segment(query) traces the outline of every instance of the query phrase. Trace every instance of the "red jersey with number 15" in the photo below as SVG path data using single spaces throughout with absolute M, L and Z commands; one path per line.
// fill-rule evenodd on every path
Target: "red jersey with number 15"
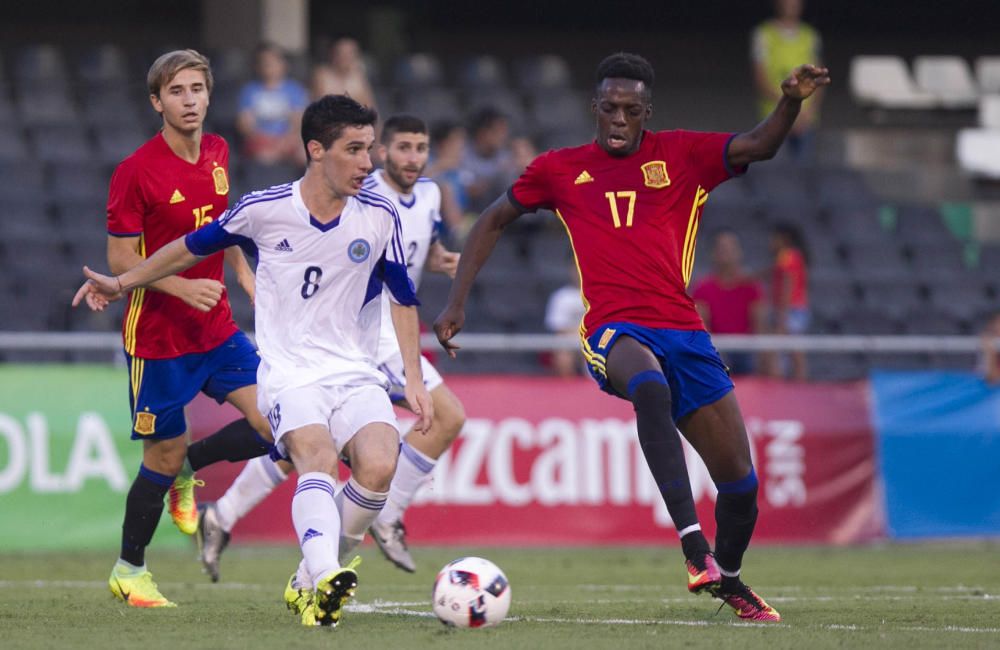
M 111 181 L 107 211 L 108 234 L 117 237 L 139 237 L 139 252 L 145 258 L 172 241 L 221 216 L 228 206 L 228 146 L 223 138 L 212 134 L 203 134 L 199 161 L 193 165 L 174 154 L 160 132 L 118 165 Z M 184 354 L 205 352 L 218 346 L 237 331 L 226 295 L 208 312 L 198 311 L 177 298 L 155 290 L 140 288 L 131 291 L 123 323 L 123 335 L 126 352 L 133 356 L 150 359 L 173 358 Z M 207 278 L 223 282 L 223 252 L 208 257 L 178 275 L 188 279 Z
M 644 132 L 639 151 L 625 157 L 613 157 L 596 144 L 550 151 L 537 157 L 507 192 L 514 205 L 529 210 L 547 208 L 555 210 L 568 232 L 581 276 L 581 289 L 587 311 L 583 323 L 584 336 L 590 336 L 598 326 L 612 322 L 627 322 L 654 328 L 693 330 L 705 328 L 686 289 L 693 267 L 696 238 L 703 206 L 711 190 L 737 172 L 729 168 L 725 157 L 732 134 L 680 131 Z

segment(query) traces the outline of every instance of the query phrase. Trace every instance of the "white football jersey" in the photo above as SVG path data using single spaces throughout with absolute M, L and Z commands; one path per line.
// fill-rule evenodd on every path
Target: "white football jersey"
M 372 384 L 388 385 L 386 377 L 377 370 L 375 359 L 380 328 L 383 284 L 390 288 L 392 298 L 403 304 L 417 304 L 413 288 L 406 276 L 399 218 L 390 200 L 366 190 L 348 199 L 339 218 L 324 225 L 311 216 L 302 199 L 299 181 L 248 194 L 201 235 L 199 230 L 188 237 L 188 249 L 199 255 L 210 247 L 253 243 L 257 250 L 255 309 L 256 337 L 261 356 L 258 382 L 262 405 L 274 400 L 282 391 L 324 381 L 346 386 Z
M 406 256 L 407 274 L 418 289 L 431 244 L 435 241 L 441 222 L 441 192 L 437 184 L 431 179 L 422 177 L 417 180 L 410 195 L 401 195 L 386 182 L 384 170 L 378 169 L 365 180 L 363 187 L 391 200 L 400 218 L 403 248 Z M 384 296 L 382 302 L 382 324 L 377 356 L 378 364 L 384 364 L 400 352 L 389 308 L 388 296 Z

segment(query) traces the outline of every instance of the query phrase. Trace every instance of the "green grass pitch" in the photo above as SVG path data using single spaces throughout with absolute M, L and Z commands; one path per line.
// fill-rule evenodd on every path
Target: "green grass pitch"
M 280 648 L 564 648 L 578 650 L 585 648 L 868 648 L 1000 648 L 1000 541 L 879 545 L 859 548 L 758 547 L 747 553 L 744 579 L 783 614 L 782 624 L 738 623 L 728 608 L 717 613 L 717 600 L 687 594 L 678 548 L 493 549 L 417 548 L 418 573 L 406 574 L 386 563 L 371 545 L 364 546 L 358 595 L 335 630 L 302 628 L 282 603 L 283 586 L 298 562 L 297 548 L 237 546 L 223 556 L 221 583 L 212 585 L 202 573 L 193 552 L 152 548 L 147 559 L 162 592 L 180 605 L 172 610 L 135 610 L 113 600 L 105 584 L 115 552 L 0 553 L 0 648 L 65 648 L 145 650 L 203 648 L 275 649 Z M 429 591 L 437 570 L 448 561 L 464 555 L 483 555 L 503 567 L 511 582 L 513 598 L 509 619 L 494 629 L 447 630 L 430 613 Z

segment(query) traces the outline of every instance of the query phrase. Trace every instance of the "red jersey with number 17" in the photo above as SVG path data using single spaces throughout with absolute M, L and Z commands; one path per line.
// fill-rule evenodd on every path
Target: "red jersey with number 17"
M 693 267 L 696 238 L 703 206 L 712 188 L 737 173 L 728 166 L 726 155 L 733 134 L 680 131 L 644 132 L 639 151 L 625 157 L 614 157 L 595 144 L 546 152 L 534 160 L 507 193 L 513 204 L 527 210 L 546 208 L 555 210 L 568 232 L 581 276 L 581 289 L 587 311 L 583 323 L 583 336 L 589 336 L 601 325 L 612 322 L 627 322 L 654 328 L 693 330 L 705 328 L 686 289 Z
M 160 132 L 118 165 L 111 181 L 107 211 L 108 234 L 117 237 L 139 237 L 139 253 L 146 258 L 165 245 L 222 215 L 228 206 L 228 146 L 223 138 L 212 134 L 203 134 L 199 160 L 193 165 L 174 154 Z M 226 295 L 208 312 L 198 311 L 177 298 L 155 290 L 140 288 L 131 291 L 123 323 L 123 335 L 126 352 L 132 356 L 150 359 L 173 358 L 184 354 L 205 352 L 218 346 L 237 331 Z M 188 279 L 207 278 L 223 282 L 223 252 L 208 257 L 178 275 Z

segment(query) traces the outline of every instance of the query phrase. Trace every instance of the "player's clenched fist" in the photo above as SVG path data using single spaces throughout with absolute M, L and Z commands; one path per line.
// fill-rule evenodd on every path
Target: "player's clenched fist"
M 197 279 L 185 279 L 181 289 L 176 295 L 188 305 L 200 311 L 206 312 L 212 309 L 220 301 L 225 290 L 225 286 L 221 282 L 207 278 L 199 278 Z

